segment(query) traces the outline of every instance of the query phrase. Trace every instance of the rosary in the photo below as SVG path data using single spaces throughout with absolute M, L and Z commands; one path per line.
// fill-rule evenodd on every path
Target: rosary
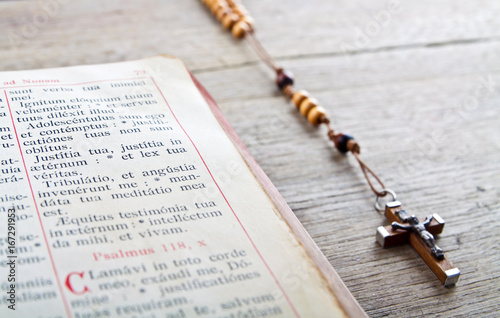
M 381 226 L 377 229 L 376 238 L 383 248 L 399 245 L 408 241 L 444 286 L 452 286 L 457 282 L 461 272 L 448 261 L 443 251 L 436 243 L 434 236 L 441 233 L 444 227 L 444 220 L 436 214 L 428 216 L 423 220 L 419 219 L 414 215 L 409 215 L 403 208 L 401 202 L 396 200 L 397 196 L 393 190 L 386 188 L 380 179 L 365 163 L 360 156 L 360 146 L 352 136 L 336 132 L 331 126 L 326 110 L 305 90 L 294 91 L 293 86 L 294 81 L 292 73 L 277 66 L 274 60 L 267 52 L 256 37 L 254 29 L 254 20 L 238 0 L 202 0 L 216 18 L 222 23 L 223 27 L 231 31 L 234 36 L 239 39 L 245 39 L 255 51 L 261 60 L 276 73 L 276 84 L 281 92 L 290 100 L 305 118 L 314 126 L 326 125 L 327 129 L 327 135 L 339 152 L 345 154 L 350 152 L 358 162 L 368 184 L 376 196 L 375 209 L 386 214 L 384 215 L 393 223 L 385 227 Z M 378 199 L 389 195 L 393 200 L 385 204 L 385 208 L 381 207 Z M 372 178 L 379 184 L 380 190 L 372 183 Z

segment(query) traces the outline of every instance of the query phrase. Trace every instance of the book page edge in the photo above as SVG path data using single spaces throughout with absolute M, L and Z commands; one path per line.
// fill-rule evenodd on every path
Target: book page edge
M 189 72 L 194 84 L 198 89 L 222 127 L 240 154 L 244 159 L 250 170 L 254 175 L 270 199 L 277 208 L 299 242 L 304 248 L 311 259 L 319 270 L 334 296 L 338 301 L 347 316 L 352 317 L 367 317 L 367 315 L 349 291 L 344 283 L 297 218 L 293 212 L 262 169 L 255 160 L 234 130 L 227 121 L 222 112 L 212 97 L 191 72 Z M 172 57 L 167 55 L 166 57 Z

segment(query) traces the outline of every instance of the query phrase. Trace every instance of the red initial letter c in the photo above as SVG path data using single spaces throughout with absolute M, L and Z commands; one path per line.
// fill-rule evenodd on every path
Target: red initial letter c
M 66 287 L 73 293 L 77 295 L 81 295 L 87 292 L 91 292 L 90 291 L 87 286 L 84 286 L 84 289 L 81 291 L 75 291 L 70 281 L 71 276 L 76 275 L 80 277 L 81 278 L 83 278 L 84 272 L 73 272 L 69 274 L 68 273 L 65 283 Z

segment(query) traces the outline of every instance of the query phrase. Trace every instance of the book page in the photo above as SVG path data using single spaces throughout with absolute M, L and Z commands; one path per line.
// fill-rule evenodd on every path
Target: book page
M 261 317 L 343 317 L 343 311 L 319 272 L 214 116 L 181 61 L 173 58 L 158 57 L 131 62 L 30 71 L 0 73 L 0 279 L 1 283 L 0 312 L 1 317 Z

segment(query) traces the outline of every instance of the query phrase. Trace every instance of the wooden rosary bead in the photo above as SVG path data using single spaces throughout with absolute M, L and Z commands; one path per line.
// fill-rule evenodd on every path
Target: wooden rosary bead
M 308 114 L 311 110 L 312 109 L 318 106 L 319 102 L 316 99 L 308 97 L 301 102 L 299 109 L 302 115 L 307 117 Z
M 216 3 L 218 3 L 219 0 L 206 0 L 205 2 L 206 6 L 210 8 Z
M 225 16 L 231 12 L 229 8 L 227 7 L 220 7 L 216 12 L 215 14 L 216 18 L 218 21 L 222 21 L 222 20 Z
M 276 84 L 280 90 L 283 90 L 284 87 L 288 85 L 293 85 L 294 82 L 293 75 L 291 72 L 283 70 L 284 69 L 279 69 L 277 72 Z
M 238 1 L 230 0 L 226 0 L 230 8 L 231 7 L 233 10 L 236 7 L 238 7 L 236 6 L 241 4 Z
M 228 3 L 224 0 L 213 0 L 211 4 L 211 6 L 215 6 L 221 4 L 221 5 L 225 5 Z
M 221 8 L 223 9 L 228 7 L 223 4 L 219 2 L 217 2 L 213 4 L 210 8 L 210 9 L 212 13 L 212 14 L 216 15 L 217 11 L 221 9 Z
M 293 94 L 292 99 L 293 104 L 298 108 L 303 100 L 309 97 L 310 97 L 310 95 L 307 91 L 303 90 L 299 90 Z
M 255 22 L 254 18 L 248 15 L 244 15 L 246 16 L 241 16 L 240 19 L 241 20 L 245 21 L 253 28 L 255 24 Z
M 222 24 L 224 27 L 225 28 L 229 30 L 232 28 L 235 23 L 239 21 L 239 16 L 233 13 L 230 13 L 228 14 L 222 18 Z
M 251 16 L 244 16 L 244 17 L 239 20 L 241 21 L 245 21 L 249 26 L 252 31 L 254 29 L 255 21 Z
M 307 116 L 308 121 L 312 124 L 312 125 L 317 126 L 322 123 L 322 119 L 326 117 L 326 110 L 322 107 L 320 106 L 312 108 L 308 113 Z
M 252 26 L 247 22 L 243 20 L 240 20 L 233 25 L 232 30 L 232 34 L 237 38 L 243 38 L 246 34 L 248 32 L 252 29 Z

